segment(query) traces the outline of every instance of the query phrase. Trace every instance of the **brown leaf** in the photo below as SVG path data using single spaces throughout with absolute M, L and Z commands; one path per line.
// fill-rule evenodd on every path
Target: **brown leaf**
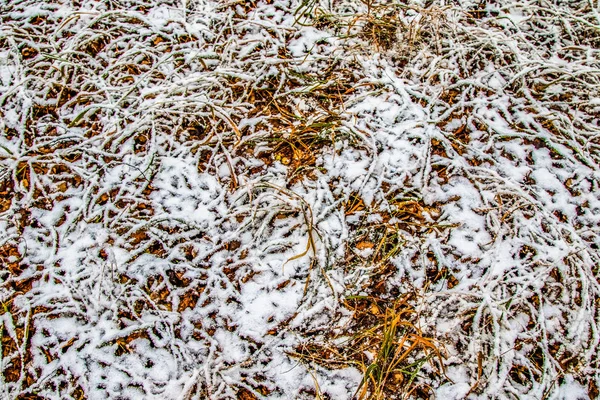
M 356 244 L 356 248 L 359 250 L 361 250 L 370 249 L 374 247 L 374 245 L 372 242 L 366 241 L 361 241 Z
M 237 393 L 237 399 L 240 400 L 258 400 L 258 399 L 252 392 L 247 389 L 243 388 L 241 388 Z

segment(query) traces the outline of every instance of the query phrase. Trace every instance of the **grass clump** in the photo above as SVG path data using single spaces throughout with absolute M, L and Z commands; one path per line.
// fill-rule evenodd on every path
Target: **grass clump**
M 345 306 L 353 312 L 352 319 L 344 326 L 336 329 L 324 342 L 312 341 L 297 345 L 292 355 L 306 362 L 314 363 L 326 368 L 343 368 L 351 366 L 359 369 L 363 373 L 363 377 L 354 395 L 357 399 L 387 399 L 428 398 L 431 393 L 427 385 L 423 384 L 424 375 L 443 377 L 443 359 L 441 347 L 434 339 L 425 336 L 415 324 L 415 309 L 409 304 L 415 300 L 412 294 L 393 301 L 384 300 L 367 296 L 352 296 L 345 299 Z

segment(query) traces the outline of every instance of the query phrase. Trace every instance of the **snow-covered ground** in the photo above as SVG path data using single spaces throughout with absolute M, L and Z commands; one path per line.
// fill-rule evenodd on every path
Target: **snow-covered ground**
M 285 399 L 418 398 L 459 399 L 591 399 L 599 396 L 600 212 L 600 4 L 596 1 L 336 1 L 0 0 L 0 322 L 1 326 L 0 395 L 7 399 Z

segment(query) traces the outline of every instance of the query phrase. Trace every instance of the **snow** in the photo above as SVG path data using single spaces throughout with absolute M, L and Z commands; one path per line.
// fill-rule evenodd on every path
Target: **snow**
M 575 6 L 550 1 L 548 17 L 540 17 L 529 4 L 489 2 L 480 16 L 478 2 L 414 2 L 398 8 L 385 3 L 371 9 L 361 2 L 264 1 L 228 3 L 197 0 L 47 2 L 0 3 L 3 24 L 0 33 L 0 234 L 2 325 L 0 398 L 14 398 L 32 393 L 51 399 L 76 398 L 81 390 L 88 398 L 231 399 L 248 392 L 259 398 L 312 398 L 317 390 L 332 399 L 352 399 L 363 377 L 358 361 L 333 368 L 292 355 L 303 343 L 345 343 L 330 332 L 343 332 L 353 317 L 345 299 L 355 295 L 392 302 L 405 293 L 416 293 L 408 323 L 440 347 L 446 374 L 436 372 L 432 361 L 421 367 L 413 384 L 431 388 L 438 399 L 536 398 L 587 399 L 598 385 L 599 213 L 598 96 L 596 35 Z M 377 45 L 377 33 L 365 24 L 392 16 L 397 27 L 392 48 Z M 416 352 L 401 367 L 407 368 L 425 354 Z M 387 267 L 384 285 L 376 283 L 380 268 Z M 362 351 L 372 363 L 378 349 Z M 13 359 L 27 366 L 19 372 Z

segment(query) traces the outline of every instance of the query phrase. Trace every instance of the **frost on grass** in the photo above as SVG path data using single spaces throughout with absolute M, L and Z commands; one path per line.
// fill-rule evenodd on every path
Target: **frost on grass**
M 600 20 L 592 2 L 368 2 L 50 1 L 0 2 L 0 255 L 2 262 L 0 391 L 5 398 L 338 398 L 465 398 L 595 398 L 598 394 L 598 209 L 598 91 Z

